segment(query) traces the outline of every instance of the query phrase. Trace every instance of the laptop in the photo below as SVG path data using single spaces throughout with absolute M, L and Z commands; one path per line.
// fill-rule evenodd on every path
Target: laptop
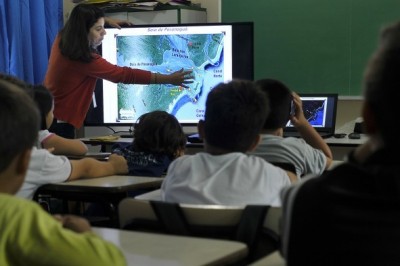
M 306 94 L 299 94 L 302 100 L 303 107 L 303 111 L 306 118 L 309 122 L 316 130 L 320 134 L 322 138 L 328 138 L 334 135 L 335 129 L 337 108 L 338 94 L 328 93 L 317 93 L 313 94 L 310 93 Z M 284 129 L 283 137 L 301 137 L 300 134 L 293 125 L 292 126 L 290 120 Z

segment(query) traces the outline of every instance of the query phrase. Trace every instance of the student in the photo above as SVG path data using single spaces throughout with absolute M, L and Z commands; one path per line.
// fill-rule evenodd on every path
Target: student
M 400 115 L 399 103 L 400 93 L 400 21 L 382 29 L 378 46 L 368 63 L 364 74 L 363 87 L 364 87 L 362 113 L 365 133 L 369 136 L 368 140 L 349 154 L 348 161 L 318 177 L 307 179 L 284 192 L 283 251 L 289 265 L 400 265 L 400 195 L 400 182 L 399 161 L 400 139 L 393 127 Z
M 53 217 L 46 212 L 36 203 L 13 196 L 22 184 L 29 164 L 31 149 L 36 140 L 39 127 L 39 115 L 34 103 L 27 93 L 10 82 L 0 79 L 0 126 L 2 130 L 0 137 L 0 252 L 0 265 L 6 266 L 13 265 L 126 265 L 126 261 L 119 249 L 112 244 L 103 240 L 93 233 L 87 220 L 79 217 L 69 215 Z
M 148 71 L 126 67 L 120 67 L 110 63 L 101 57 L 97 52 L 97 47 L 101 45 L 103 38 L 106 33 L 104 26 L 104 12 L 99 8 L 94 5 L 79 4 L 74 7 L 68 20 L 53 44 L 49 60 L 48 69 L 45 77 L 44 84 L 53 94 L 55 103 L 54 110 L 55 119 L 50 131 L 62 137 L 71 138 L 75 138 L 75 128 L 80 128 L 82 125 L 90 105 L 97 80 L 104 79 L 117 83 L 136 84 L 170 84 L 187 88 L 187 84 L 193 82 L 190 75 L 191 71 L 183 71 L 183 69 L 168 74 L 154 73 Z
M 234 80 L 226 84 L 222 83 L 216 86 L 208 95 L 206 103 L 205 119 L 199 121 L 198 128 L 199 136 L 203 139 L 205 151 L 192 155 L 185 155 L 175 160 L 171 163 L 161 187 L 161 198 L 166 201 L 197 204 L 216 204 L 229 205 L 260 204 L 280 206 L 279 192 L 284 187 L 288 185 L 297 178 L 294 174 L 288 173 L 258 157 L 244 154 L 255 148 L 259 141 L 261 127 L 269 112 L 269 107 L 266 95 L 256 88 L 253 82 L 241 80 Z
M 299 178 L 307 174 L 321 174 L 330 167 L 333 158 L 331 150 L 324 140 L 310 124 L 305 117 L 303 112 L 301 99 L 296 93 L 292 93 L 288 87 L 280 81 L 272 79 L 260 79 L 256 83 L 262 91 L 268 95 L 270 102 L 270 107 L 271 111 L 263 126 L 261 142 L 251 154 L 261 157 L 270 162 L 279 162 L 290 163 L 296 168 L 296 173 Z M 302 138 L 288 137 L 283 139 L 283 130 L 289 120 L 301 134 Z M 295 109 L 294 114 L 290 116 L 291 104 L 293 102 Z
M 182 128 L 177 119 L 172 115 L 164 111 L 156 111 L 147 113 L 140 116 L 136 124 L 134 124 L 133 139 L 132 144 L 126 147 L 119 145 L 113 147 L 112 152 L 124 156 L 128 163 L 129 173 L 131 175 L 150 176 L 159 177 L 165 174 L 170 163 L 178 157 L 184 154 L 187 140 Z
M 41 118 L 41 124 L 39 132 L 38 143 L 37 148 L 44 148 L 50 150 L 53 154 L 60 155 L 77 155 L 77 156 L 86 154 L 89 148 L 81 141 L 77 139 L 69 139 L 61 137 L 55 134 L 48 131 L 48 129 L 51 125 L 53 121 L 53 115 L 54 103 L 53 98 L 50 91 L 42 85 L 36 85 L 33 87 L 34 99 L 40 112 Z
M 17 195 L 24 198 L 32 199 L 35 192 L 38 187 L 44 184 L 53 183 L 58 183 L 80 179 L 102 177 L 112 175 L 124 174 L 128 173 L 128 167 L 125 158 L 116 154 L 110 154 L 108 161 L 101 161 L 91 158 L 85 158 L 78 160 L 69 160 L 66 156 L 56 155 L 45 149 L 39 149 L 33 147 L 28 170 L 25 181 Z

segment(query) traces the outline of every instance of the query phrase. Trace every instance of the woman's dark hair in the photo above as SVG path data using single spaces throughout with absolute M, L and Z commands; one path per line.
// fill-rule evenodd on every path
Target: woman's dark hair
M 177 119 L 172 115 L 164 111 L 160 111 L 156 110 L 142 115 L 138 119 L 136 124 L 134 124 L 133 139 L 132 149 L 135 151 L 155 153 L 158 154 L 165 154 L 173 159 L 177 156 L 177 152 L 185 148 L 187 140 L 182 128 Z
M 60 32 L 61 38 L 59 45 L 62 54 L 72 60 L 76 60 L 84 62 L 90 62 L 93 58 L 92 52 L 96 52 L 89 44 L 88 36 L 90 29 L 100 18 L 104 17 L 104 13 L 102 9 L 99 8 L 94 5 L 84 4 L 77 4 L 72 11 L 69 18 L 64 27 Z
M 41 123 L 40 125 L 40 129 L 43 130 L 47 129 L 46 120 L 47 114 L 51 111 L 53 104 L 53 97 L 51 93 L 45 86 L 41 85 L 35 85 L 33 88 L 33 94 L 34 94 L 33 98 L 39 110 L 40 114 L 40 119 Z

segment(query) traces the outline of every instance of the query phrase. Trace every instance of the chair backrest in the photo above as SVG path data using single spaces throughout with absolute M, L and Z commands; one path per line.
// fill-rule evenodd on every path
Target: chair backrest
M 268 161 L 272 164 L 283 169 L 284 170 L 289 171 L 295 174 L 296 174 L 296 170 L 295 166 L 291 163 L 287 162 L 282 162 Z
M 279 221 L 281 213 L 281 208 L 259 205 L 235 206 L 209 205 L 202 205 L 182 204 L 159 201 L 150 201 L 127 198 L 120 202 L 119 207 L 119 216 L 120 228 L 125 229 L 155 232 L 187 236 L 228 239 L 242 242 L 248 245 L 249 251 L 248 259 L 251 261 L 278 249 L 279 239 Z

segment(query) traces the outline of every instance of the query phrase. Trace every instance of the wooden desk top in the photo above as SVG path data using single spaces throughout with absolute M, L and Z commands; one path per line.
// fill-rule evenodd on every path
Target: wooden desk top
M 154 266 L 179 265 L 183 266 L 188 265 L 192 266 L 199 265 L 224 265 L 233 263 L 245 258 L 248 252 L 246 245 L 242 243 L 233 241 L 208 239 L 204 238 L 186 237 L 159 234 L 147 233 L 106 228 L 92 227 L 93 231 L 104 239 L 113 243 L 121 249 L 125 256 L 128 265 L 150 265 Z
M 60 191 L 75 191 L 80 192 L 83 190 L 95 192 L 105 192 L 109 193 L 122 192 L 141 188 L 157 187 L 161 186 L 163 178 L 155 177 L 134 176 L 118 175 L 112 175 L 114 176 L 100 177 L 102 178 L 81 179 L 68 182 L 44 185 L 45 189 L 49 190 Z

